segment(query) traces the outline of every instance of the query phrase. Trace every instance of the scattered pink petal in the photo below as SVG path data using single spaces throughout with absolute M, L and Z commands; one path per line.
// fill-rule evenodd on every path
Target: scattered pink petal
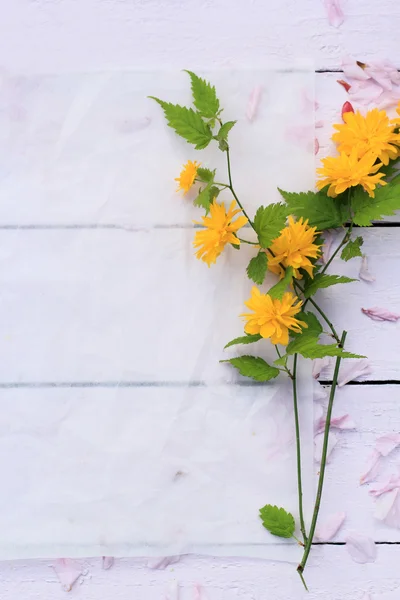
M 104 556 L 102 558 L 102 567 L 104 570 L 108 570 L 113 566 L 114 562 L 114 557 L 110 557 Z
M 61 584 L 63 590 L 69 592 L 77 581 L 83 575 L 82 568 L 78 562 L 73 559 L 63 558 L 61 559 L 57 559 L 52 566 Z
M 131 119 L 127 118 L 126 119 L 122 119 L 115 124 L 116 130 L 123 134 L 129 134 L 144 129 L 150 125 L 151 121 L 150 117 L 145 116 L 143 117 L 139 117 L 135 119 Z
M 354 422 L 348 414 L 345 414 L 340 416 L 331 418 L 331 428 L 335 428 L 341 430 L 353 430 L 357 427 Z M 321 418 L 318 426 L 317 433 L 323 432 L 325 428 L 326 420 L 325 418 Z
M 313 400 L 316 401 L 323 400 L 327 399 L 328 395 L 326 389 L 318 382 L 314 380 L 313 383 Z
M 181 557 L 179 556 L 168 556 L 166 557 L 161 557 L 150 560 L 147 562 L 147 566 L 152 569 L 156 569 L 163 570 L 171 564 L 175 564 L 179 562 Z
M 315 128 L 323 128 L 324 126 L 324 122 L 323 120 L 319 120 L 315 122 Z
M 262 94 L 263 89 L 261 85 L 256 85 L 251 92 L 249 98 L 246 111 L 246 116 L 249 121 L 253 121 L 257 113 Z
M 320 521 L 316 529 L 315 533 L 318 540 L 323 541 L 328 541 L 332 539 L 336 534 L 342 525 L 346 517 L 346 513 L 342 512 L 338 512 L 329 516 L 325 521 Z
M 337 231 L 333 229 L 329 229 L 324 232 L 324 242 L 322 248 L 322 256 L 321 258 L 323 263 L 326 264 L 328 261 L 330 257 L 330 253 L 332 245 L 335 240 L 337 236 Z
M 177 581 L 172 581 L 169 585 L 166 591 L 165 598 L 165 600 L 178 600 L 179 598 L 179 585 Z
M 342 59 L 342 67 L 345 77 L 347 78 L 364 81 L 370 79 L 369 75 L 365 73 L 364 69 L 360 67 L 360 63 L 356 61 L 352 58 L 347 56 Z
M 354 380 L 362 376 L 365 376 L 371 374 L 372 370 L 369 363 L 367 359 L 362 359 L 358 360 L 353 360 L 346 364 L 341 368 L 338 381 L 338 387 L 341 387 Z
M 374 517 L 386 523 L 388 526 L 400 529 L 400 492 L 399 488 L 396 488 L 377 498 L 375 508 Z
M 325 357 L 321 359 L 315 359 L 313 362 L 312 374 L 315 379 L 319 378 L 320 375 L 324 368 L 328 367 L 330 364 L 330 359 L 329 357 Z
M 380 466 L 380 462 L 381 456 L 378 451 L 374 449 L 369 456 L 363 473 L 360 478 L 360 485 L 373 481 L 376 477 L 379 471 Z
M 393 450 L 397 448 L 400 443 L 400 433 L 390 433 L 392 434 L 387 434 L 378 438 L 375 443 L 375 449 L 380 455 L 384 456 L 388 456 Z
M 319 144 L 319 142 L 317 138 L 314 138 L 314 155 L 317 155 L 320 147 Z
M 321 424 L 325 421 L 324 416 L 323 417 L 324 413 L 323 407 L 319 404 L 315 403 L 314 406 L 314 432 L 316 433 L 320 433 L 318 432 L 323 431 L 323 426 L 321 430 Z
M 382 482 L 379 482 L 374 485 L 370 486 L 369 491 L 370 494 L 375 497 L 378 497 L 385 493 L 389 492 L 400 487 L 400 473 L 396 474 L 392 474 L 389 479 Z
M 393 85 L 400 85 L 400 75 L 395 66 L 387 60 L 382 61 L 376 61 L 365 66 L 365 72 L 381 86 L 385 90 L 392 90 Z
M 362 258 L 361 265 L 359 273 L 359 277 L 365 281 L 370 282 L 374 282 L 376 278 L 372 275 L 371 275 L 368 269 L 367 255 L 363 255 Z
M 392 107 L 397 106 L 400 100 L 400 91 L 399 91 L 391 93 L 393 92 L 384 91 L 378 98 L 376 102 L 379 109 L 384 110 Z
M 310 152 L 315 150 L 314 143 L 310 149 L 310 139 L 314 132 L 314 126 L 308 125 L 293 125 L 288 127 L 286 131 L 286 138 L 290 141 L 298 146 L 303 148 Z
M 370 538 L 352 531 L 345 539 L 347 549 L 351 557 L 355 562 L 363 564 L 375 562 L 377 554 L 377 548 L 374 541 Z
M 376 103 L 378 99 L 382 93 L 382 88 L 372 80 L 370 78 L 369 80 L 360 82 L 361 81 L 357 81 L 353 82 L 349 94 L 352 102 L 361 104 L 365 106 L 369 105 L 371 102 Z
M 337 80 L 337 84 L 338 83 L 347 91 L 345 92 L 349 92 L 351 85 L 346 82 L 347 81 L 341 80 Z
M 394 106 L 400 101 L 400 75 L 395 66 L 386 60 L 366 64 L 348 57 L 343 60 L 343 67 L 344 75 L 350 81 L 339 80 L 339 83 L 344 86 L 352 101 L 366 106 L 373 103 L 381 109 Z
M 328 15 L 329 24 L 337 28 L 344 22 L 344 15 L 342 9 L 340 5 L 339 0 L 324 0 L 325 7 L 327 11 Z
M 202 594 L 201 585 L 197 583 L 194 586 L 194 591 L 193 600 L 201 600 L 202 598 Z
M 395 322 L 400 319 L 400 315 L 393 313 L 387 309 L 379 307 L 373 307 L 369 309 L 360 308 L 362 312 L 373 320 L 380 321 L 386 321 Z
M 314 457 L 315 461 L 319 463 L 321 462 L 323 443 L 324 434 L 320 433 L 314 437 Z M 338 441 L 336 435 L 330 431 L 328 442 L 327 457 L 327 462 L 329 462 L 330 456 Z

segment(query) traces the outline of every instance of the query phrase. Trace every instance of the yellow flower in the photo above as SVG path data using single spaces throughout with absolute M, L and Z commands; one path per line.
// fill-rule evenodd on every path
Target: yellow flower
M 307 324 L 293 317 L 300 311 L 303 302 L 290 292 L 286 292 L 283 296 L 282 300 L 273 299 L 267 294 L 262 294 L 255 285 L 252 289 L 250 299 L 244 304 L 253 312 L 240 315 L 245 318 L 247 322 L 244 328 L 245 332 L 249 334 L 259 334 L 264 338 L 270 338 L 273 344 L 278 344 L 287 345 L 289 341 L 289 330 L 297 332 L 301 332 L 301 327 L 308 328 Z
M 234 223 L 232 221 L 233 217 L 242 210 L 240 209 L 234 209 L 235 205 L 235 201 L 232 202 L 227 213 L 224 203 L 220 204 L 213 202 L 210 206 L 210 216 L 202 217 L 202 224 L 206 229 L 196 232 L 195 239 L 192 245 L 196 248 L 200 248 L 196 253 L 196 257 L 204 261 L 210 266 L 214 263 L 223 250 L 226 244 L 230 243 L 236 245 L 240 245 L 240 241 L 235 234 L 239 229 L 247 223 L 248 219 L 244 216 L 239 217 Z
M 339 156 L 322 159 L 323 167 L 317 169 L 317 172 L 322 178 L 316 183 L 319 190 L 330 184 L 327 196 L 334 197 L 353 186 L 361 185 L 370 196 L 374 198 L 374 192 L 376 185 L 387 185 L 381 179 L 385 175 L 377 172 L 383 163 L 374 164 L 376 160 L 376 156 L 372 153 L 367 153 L 359 160 L 357 156 L 357 150 L 355 147 L 348 156 L 343 151 Z
M 349 155 L 354 148 L 356 149 L 358 158 L 362 158 L 366 153 L 371 152 L 386 165 L 399 154 L 400 150 L 395 144 L 400 143 L 399 135 L 394 132 L 394 126 L 390 122 L 388 117 L 385 111 L 381 111 L 376 108 L 366 113 L 365 118 L 358 110 L 356 113 L 350 112 L 346 112 L 343 116 L 344 124 L 333 125 L 338 132 L 331 137 L 338 145 L 338 151 L 343 152 Z
M 196 161 L 192 161 L 188 160 L 188 162 L 184 165 L 179 177 L 175 179 L 179 184 L 177 191 L 183 190 L 186 194 L 191 188 L 195 180 L 197 173 L 198 168 L 201 164 Z
M 268 265 L 271 271 L 279 275 L 283 275 L 283 270 L 280 264 L 284 267 L 293 267 L 295 278 L 301 278 L 302 276 L 298 270 L 302 268 L 313 278 L 313 273 L 314 265 L 309 259 L 318 257 L 320 252 L 320 245 L 313 243 L 316 237 L 316 227 L 312 227 L 308 226 L 308 219 L 304 223 L 302 218 L 295 222 L 291 215 L 288 220 L 290 224 L 281 231 L 280 236 L 273 241 L 270 249 L 274 256 L 269 255 Z

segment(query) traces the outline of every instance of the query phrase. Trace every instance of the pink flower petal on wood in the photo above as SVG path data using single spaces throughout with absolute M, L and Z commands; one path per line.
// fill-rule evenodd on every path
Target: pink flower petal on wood
M 347 91 L 345 92 L 349 92 L 351 85 L 345 81 L 343 80 L 337 80 L 337 84 L 338 83 Z
M 388 526 L 400 529 L 400 490 L 397 488 L 377 498 L 375 508 L 374 517 L 386 523 Z
M 316 433 L 320 433 L 324 428 L 324 421 L 325 423 L 324 412 L 323 407 L 319 404 L 315 403 L 314 406 L 314 432 Z
M 194 589 L 193 600 L 201 600 L 202 598 L 202 596 L 201 585 L 197 583 L 194 585 Z
M 376 477 L 379 471 L 380 466 L 380 462 L 381 456 L 378 451 L 374 449 L 367 459 L 366 465 L 363 473 L 360 478 L 360 485 L 373 481 Z
M 314 458 L 317 463 L 321 462 L 323 443 L 324 433 L 319 433 L 314 438 Z M 337 443 L 338 439 L 334 433 L 330 432 L 328 441 L 327 458 L 327 462 L 331 461 L 330 460 L 330 456 Z
M 327 389 L 318 382 L 314 380 L 313 383 L 313 401 L 326 400 L 328 397 Z
M 361 534 L 351 531 L 345 540 L 347 550 L 354 561 L 362 564 L 375 562 L 377 554 L 377 548 L 374 541 L 370 538 Z
M 314 155 L 317 155 L 320 147 L 319 144 L 319 142 L 317 138 L 315 138 L 314 141 Z
M 387 434 L 378 438 L 375 443 L 375 449 L 380 455 L 385 456 L 389 454 L 395 449 L 397 448 L 400 443 L 400 433 L 390 433 L 392 434 Z
M 250 94 L 247 106 L 246 112 L 246 116 L 249 121 L 253 121 L 257 114 L 258 109 L 260 102 L 262 94 L 262 86 L 256 85 L 252 90 Z
M 169 556 L 165 557 L 160 557 L 153 559 L 148 560 L 147 565 L 149 568 L 163 570 L 171 564 L 175 564 L 179 562 L 181 557 L 179 556 Z
M 330 257 L 331 247 L 337 236 L 337 234 L 336 230 L 331 230 L 329 229 L 324 232 L 324 242 L 322 248 L 322 261 L 325 265 L 327 263 Z
M 104 570 L 108 570 L 113 566 L 114 562 L 114 557 L 110 557 L 104 556 L 102 558 L 102 567 Z
M 346 414 L 339 416 L 331 418 L 331 428 L 334 428 L 342 430 L 355 430 L 356 426 L 354 422 L 348 414 Z M 319 426 L 317 430 L 317 434 L 325 430 L 326 418 L 322 418 L 319 422 Z
M 367 359 L 362 359 L 358 360 L 353 360 L 341 368 L 339 375 L 338 383 L 338 387 L 341 387 L 345 385 L 349 382 L 358 378 L 358 377 L 365 376 L 371 374 L 372 370 L 369 363 Z
M 342 525 L 346 517 L 346 513 L 342 512 L 338 512 L 329 516 L 325 521 L 320 521 L 316 529 L 315 533 L 318 540 L 323 541 L 328 541 L 332 539 L 336 534 Z
M 369 272 L 368 267 L 367 257 L 368 256 L 364 255 L 362 257 L 360 270 L 359 273 L 359 277 L 365 281 L 369 282 L 373 282 L 375 281 L 375 277 Z
M 376 483 L 376 484 L 369 487 L 369 492 L 372 496 L 377 497 L 381 496 L 381 495 L 400 487 L 400 473 L 396 474 L 392 474 L 389 479 L 384 480 L 386 481 Z
M 371 308 L 361 308 L 362 312 L 373 320 L 380 321 L 388 321 L 395 322 L 400 318 L 400 314 L 396 314 L 392 312 L 385 308 L 379 307 L 373 307 Z
M 344 57 L 342 60 L 342 67 L 345 77 L 348 78 L 358 80 L 367 80 L 371 77 L 366 73 L 365 73 L 364 69 L 360 67 L 356 60 L 350 57 Z
M 396 67 L 386 60 L 382 61 L 376 61 L 367 65 L 364 70 L 371 78 L 385 90 L 391 91 L 394 83 L 394 85 L 400 85 L 400 75 L 397 70 Z
M 355 81 L 353 82 L 349 91 L 349 96 L 352 102 L 361 104 L 366 106 L 372 102 L 376 103 L 378 99 L 381 95 L 383 90 L 380 86 L 371 79 L 366 80 L 368 81 Z
M 325 357 L 321 359 L 315 359 L 313 362 L 312 374 L 315 379 L 319 378 L 320 375 L 323 370 L 324 369 L 330 365 L 330 359 L 329 357 Z
M 325 7 L 327 11 L 328 15 L 329 24 L 337 28 L 344 22 L 344 15 L 342 9 L 340 5 L 339 0 L 324 0 Z
M 323 120 L 319 120 L 315 122 L 315 128 L 323 128 L 324 126 L 324 122 Z
M 79 578 L 83 575 L 82 568 L 78 562 L 72 559 L 65 558 L 61 558 L 56 561 L 52 566 L 61 584 L 63 590 L 68 592 L 72 590 L 72 588 Z

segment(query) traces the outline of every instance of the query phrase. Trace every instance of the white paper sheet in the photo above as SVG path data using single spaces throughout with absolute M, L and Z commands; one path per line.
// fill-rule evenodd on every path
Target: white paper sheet
M 270 385 L 250 385 L 219 359 L 240 353 L 240 348 L 223 352 L 224 344 L 244 330 L 239 316 L 252 284 L 243 277 L 252 249 L 227 250 L 212 269 L 194 258 L 191 244 L 194 232 L 191 220 L 199 215 L 189 201 L 176 194 L 174 180 L 186 158 L 200 159 L 205 166 L 218 166 L 218 179 L 226 180 L 224 156 L 214 149 L 198 153 L 166 128 L 160 108 L 146 98 L 150 94 L 184 104 L 189 98 L 186 74 L 128 72 L 110 74 L 4 77 L 0 91 L 0 301 L 0 474 L 4 489 L 0 501 L 0 558 L 105 555 L 155 555 L 188 552 L 295 559 L 299 548 L 270 536 L 259 523 L 258 508 L 273 502 L 297 514 L 296 478 L 291 395 L 284 378 Z M 312 71 L 304 69 L 206 73 L 215 82 L 228 119 L 239 119 L 231 135 L 233 171 L 236 186 L 251 214 L 259 204 L 278 200 L 276 186 L 296 190 L 311 188 L 314 176 Z M 312 494 L 312 399 L 310 365 L 302 364 L 300 385 L 306 506 Z M 257 117 L 250 123 L 245 116 L 249 95 L 256 84 L 263 88 Z M 273 359 L 272 348 L 266 343 L 245 348 L 247 352 Z

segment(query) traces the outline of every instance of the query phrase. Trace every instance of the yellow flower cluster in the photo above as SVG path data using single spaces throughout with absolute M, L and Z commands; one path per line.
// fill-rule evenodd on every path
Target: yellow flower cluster
M 400 124 L 396 121 L 390 121 L 385 111 L 373 109 L 364 116 L 359 112 L 346 112 L 343 116 L 344 124 L 333 125 L 337 131 L 332 137 L 338 148 L 339 156 L 322 159 L 323 166 L 317 170 L 320 178 L 317 184 L 319 190 L 329 185 L 328 195 L 334 197 L 351 187 L 361 185 L 370 196 L 374 198 L 374 191 L 377 185 L 385 185 L 386 181 L 381 181 L 385 173 L 378 173 L 380 168 L 399 156 L 400 152 L 400 136 L 395 130 Z M 400 116 L 400 109 L 397 110 Z

